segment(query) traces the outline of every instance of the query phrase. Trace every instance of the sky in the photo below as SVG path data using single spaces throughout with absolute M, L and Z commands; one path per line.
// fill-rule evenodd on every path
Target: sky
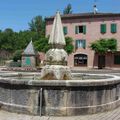
M 15 31 L 25 30 L 29 29 L 28 22 L 30 22 L 32 18 L 38 15 L 45 17 L 51 16 L 55 14 L 57 10 L 61 11 L 62 12 L 65 7 L 70 3 L 72 6 L 73 13 L 82 13 L 91 12 L 93 11 L 93 7 L 94 1 L 96 1 L 97 9 L 98 7 L 98 12 L 107 12 L 120 13 L 120 0 L 5 0 L 0 0 L 0 29 L 3 30 L 7 28 L 11 28 Z

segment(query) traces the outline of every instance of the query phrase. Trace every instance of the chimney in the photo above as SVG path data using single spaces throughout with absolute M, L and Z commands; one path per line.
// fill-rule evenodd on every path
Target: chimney
M 93 6 L 94 14 L 97 14 L 98 10 L 96 5 Z

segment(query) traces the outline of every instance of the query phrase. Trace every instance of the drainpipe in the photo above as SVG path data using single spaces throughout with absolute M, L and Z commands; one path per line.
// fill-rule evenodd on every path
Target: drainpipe
M 40 91 L 40 118 L 42 115 L 42 96 L 43 88 L 41 88 Z

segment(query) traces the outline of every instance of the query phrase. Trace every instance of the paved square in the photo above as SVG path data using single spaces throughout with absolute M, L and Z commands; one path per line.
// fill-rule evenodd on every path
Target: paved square
M 41 116 L 43 117 L 35 116 L 31 116 L 22 114 L 12 113 L 5 111 L 1 110 L 0 113 L 0 120 L 120 120 L 120 107 L 112 111 L 101 113 L 91 115 L 77 116 L 61 117 L 55 117 L 49 116 L 51 117 L 47 116 L 49 117 Z

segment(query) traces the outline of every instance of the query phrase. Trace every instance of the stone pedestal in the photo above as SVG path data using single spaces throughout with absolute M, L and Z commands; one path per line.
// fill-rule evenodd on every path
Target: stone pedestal
M 46 65 L 42 70 L 41 75 L 41 79 L 44 80 L 71 80 L 72 79 L 71 72 L 69 68 L 69 67 L 61 65 Z

